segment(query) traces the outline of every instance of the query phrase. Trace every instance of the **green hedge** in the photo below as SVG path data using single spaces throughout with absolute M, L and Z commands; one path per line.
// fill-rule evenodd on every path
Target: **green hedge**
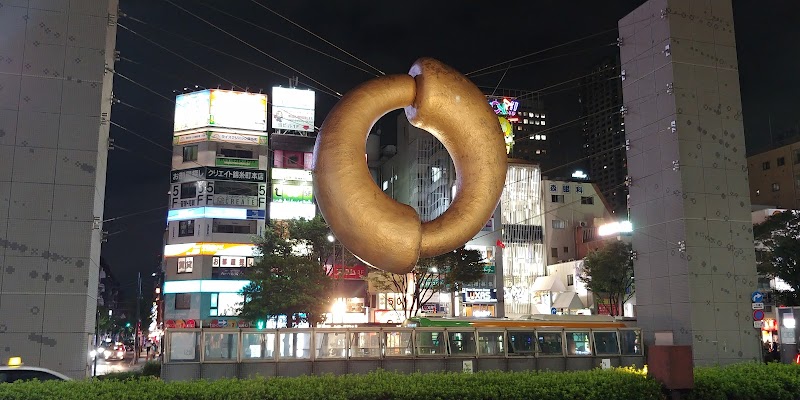
M 695 387 L 686 398 L 692 400 L 725 400 L 729 399 L 744 400 L 767 400 L 778 399 L 795 400 L 800 399 L 800 366 L 776 363 L 743 363 L 720 367 L 701 367 L 695 368 Z
M 619 369 L 572 372 L 484 372 L 473 374 L 445 373 L 415 374 L 401 374 L 379 371 L 364 375 L 181 382 L 164 382 L 152 376 L 123 380 L 114 379 L 61 382 L 19 382 L 11 384 L 0 384 L 0 399 L 85 399 L 100 400 L 151 399 L 155 400 L 174 399 L 198 400 L 209 399 L 234 399 L 238 400 L 261 399 L 468 399 L 600 399 L 604 400 L 627 399 L 666 399 L 659 383 L 632 368 Z M 685 399 L 720 400 L 730 399 L 743 400 L 800 399 L 800 366 L 779 364 L 746 363 L 722 367 L 695 368 L 695 389 L 685 394 Z
M 58 382 L 22 382 L 0 385 L 0 399 L 85 399 L 100 400 L 151 399 L 155 400 L 174 399 L 198 400 L 209 399 L 234 399 L 238 400 L 261 399 L 364 399 L 535 399 L 539 400 L 586 399 L 614 400 L 619 399 L 662 399 L 661 388 L 657 382 L 631 370 L 616 369 L 561 373 L 549 372 L 522 372 L 518 373 L 490 372 L 471 374 L 445 373 L 417 374 L 401 374 L 379 371 L 364 375 L 207 381 L 167 383 L 154 378 L 145 378 L 121 381 L 117 380 Z

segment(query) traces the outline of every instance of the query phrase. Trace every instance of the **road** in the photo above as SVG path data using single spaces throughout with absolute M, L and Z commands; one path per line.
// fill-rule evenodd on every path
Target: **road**
M 131 351 L 127 351 L 124 360 L 105 360 L 101 358 L 97 360 L 97 370 L 96 375 L 103 375 L 115 372 L 128 372 L 141 369 L 145 361 L 144 357 L 140 357 L 137 364 L 132 364 L 133 352 Z

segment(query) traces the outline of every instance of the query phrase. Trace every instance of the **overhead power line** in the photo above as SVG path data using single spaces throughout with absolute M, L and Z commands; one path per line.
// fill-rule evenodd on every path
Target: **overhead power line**
M 318 81 L 288 64 L 246 41 L 211 22 L 169 0 L 162 0 L 168 3 L 201 21 L 214 28 L 244 44 L 295 72 L 317 84 L 335 93 L 341 98 L 342 94 Z
M 320 40 L 342 52 L 356 60 L 373 69 L 381 75 L 385 75 L 385 73 L 361 59 L 350 53 L 313 32 L 298 24 L 286 17 L 269 8 L 258 1 L 254 0 L 250 0 L 259 6 L 283 19 L 297 27 L 312 35 Z

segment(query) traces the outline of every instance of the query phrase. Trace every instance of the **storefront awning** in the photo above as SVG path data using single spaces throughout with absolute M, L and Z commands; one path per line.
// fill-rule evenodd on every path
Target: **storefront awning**
M 563 283 L 554 276 L 544 276 L 536 278 L 534 282 L 532 289 L 532 291 L 564 292 L 566 289 Z
M 581 309 L 585 308 L 585 306 L 579 297 L 576 292 L 563 292 L 558 295 L 554 302 L 552 307 L 558 309 L 573 309 L 571 310 Z

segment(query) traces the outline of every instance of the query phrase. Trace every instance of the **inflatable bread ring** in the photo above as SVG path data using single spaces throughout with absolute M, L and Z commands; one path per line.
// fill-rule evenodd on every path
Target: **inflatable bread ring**
M 505 181 L 507 165 L 504 137 L 496 115 L 479 89 L 462 74 L 434 59 L 422 58 L 415 62 L 407 75 L 389 75 L 376 78 L 359 85 L 341 98 L 326 118 L 317 137 L 314 150 L 313 179 L 314 194 L 321 212 L 337 239 L 352 253 L 367 264 L 392 273 L 403 274 L 411 271 L 419 259 L 439 255 L 458 248 L 474 237 L 492 216 L 498 204 Z M 427 131 L 443 143 L 453 160 L 456 173 L 456 195 L 449 208 L 435 220 L 422 223 L 414 208 L 394 200 L 380 190 L 373 180 L 364 159 L 366 138 L 375 122 L 386 113 L 404 107 L 406 116 L 412 125 Z

